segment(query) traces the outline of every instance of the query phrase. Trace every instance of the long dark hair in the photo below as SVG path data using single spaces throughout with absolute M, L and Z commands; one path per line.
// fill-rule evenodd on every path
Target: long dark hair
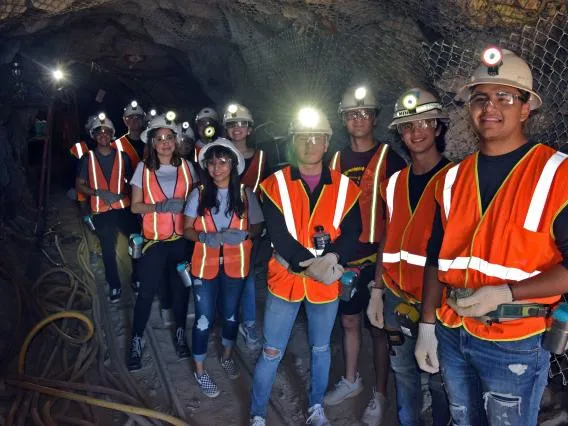
M 143 160 L 146 166 L 150 170 L 158 170 L 160 167 L 160 163 L 157 152 L 152 142 L 158 129 L 153 129 L 148 131 L 147 138 L 147 143 L 145 149 L 147 155 Z M 181 156 L 179 153 L 177 141 L 176 142 L 174 150 L 170 163 L 173 167 L 179 167 L 181 164 Z M 174 131 L 173 134 L 177 137 L 176 133 Z
M 228 190 L 228 204 L 225 213 L 227 215 L 234 213 L 241 219 L 245 211 L 245 204 L 241 197 L 241 188 L 239 175 L 237 169 L 237 156 L 228 148 L 221 146 L 214 146 L 206 151 L 203 161 L 206 162 L 214 158 L 218 159 L 225 158 L 231 160 L 231 169 Z M 206 169 L 202 175 L 202 186 L 201 195 L 197 211 L 200 216 L 203 216 L 207 209 L 216 215 L 219 211 L 219 201 L 217 197 L 218 188 Z

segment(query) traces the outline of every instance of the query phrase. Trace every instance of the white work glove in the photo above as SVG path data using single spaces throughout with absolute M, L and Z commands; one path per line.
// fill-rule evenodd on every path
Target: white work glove
M 384 327 L 383 304 L 383 299 L 384 289 L 376 288 L 378 287 L 370 287 L 371 294 L 369 303 L 366 312 L 368 318 L 370 322 L 373 326 L 381 329 Z
M 327 285 L 329 285 L 340 279 L 344 271 L 343 267 L 338 264 L 338 258 L 336 254 L 332 253 L 328 253 L 322 256 L 308 259 L 299 263 L 300 267 L 308 268 L 304 272 L 308 277 L 321 282 Z
M 496 310 L 499 305 L 506 303 L 512 303 L 513 299 L 511 291 L 508 285 L 504 284 L 505 285 L 493 286 L 486 286 L 479 289 L 469 297 L 461 298 L 456 300 L 449 298 L 447 300 L 448 305 L 460 316 L 469 317 L 480 317 L 492 311 Z
M 435 333 L 435 324 L 419 322 L 418 336 L 414 352 L 417 363 L 422 370 L 432 374 L 439 373 L 439 363 L 437 353 L 438 342 Z

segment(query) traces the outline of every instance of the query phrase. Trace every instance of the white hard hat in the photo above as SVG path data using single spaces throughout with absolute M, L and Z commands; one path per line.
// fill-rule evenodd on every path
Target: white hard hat
M 227 139 L 223 138 L 217 138 L 216 140 L 202 147 L 198 155 L 198 162 L 201 168 L 205 169 L 203 162 L 206 152 L 210 149 L 216 146 L 220 146 L 224 147 L 228 149 L 234 153 L 237 159 L 237 171 L 239 175 L 242 174 L 245 168 L 245 161 L 244 157 L 240 151 L 236 148 L 232 142 Z
M 173 111 L 169 111 L 165 114 L 158 115 L 149 121 L 147 127 L 141 134 L 141 139 L 144 143 L 148 143 L 148 134 L 151 130 L 163 128 L 169 129 L 178 136 L 178 144 L 179 142 L 180 133 L 180 129 L 175 121 L 176 115 Z
M 482 84 L 492 84 L 510 86 L 529 93 L 530 95 L 528 102 L 531 110 L 537 109 L 542 105 L 542 101 L 540 97 L 533 89 L 533 80 L 532 73 L 527 63 L 521 58 L 514 53 L 506 49 L 500 50 L 494 47 L 490 47 L 484 51 L 484 62 L 476 68 L 469 82 L 457 92 L 456 100 L 463 101 L 468 101 L 471 87 Z M 487 63 L 489 59 L 492 63 Z
M 195 134 L 192 128 L 190 123 L 188 121 L 184 121 L 184 122 L 180 124 L 180 134 L 185 137 L 192 140 L 195 140 Z
M 373 109 L 378 110 L 379 108 L 377 100 L 372 90 L 368 87 L 361 85 L 359 86 L 354 86 L 347 89 L 344 93 L 338 108 L 338 112 L 341 116 L 342 112 L 358 109 Z
M 413 88 L 406 91 L 397 99 L 393 115 L 393 121 L 389 124 L 389 128 L 393 129 L 396 125 L 417 120 L 426 119 L 437 119 L 444 122 L 448 121 L 448 115 L 443 112 L 441 103 L 438 98 L 429 91 L 419 88 Z
M 227 106 L 223 116 L 223 121 L 222 123 L 224 127 L 229 122 L 249 122 L 251 126 L 255 123 L 249 110 L 249 109 L 244 106 L 239 104 L 234 103 Z
M 146 114 L 140 104 L 135 100 L 132 100 L 124 109 L 123 117 L 126 117 L 134 115 L 138 115 L 146 117 L 145 116 Z
M 325 114 L 317 109 L 308 107 L 300 109 L 297 115 L 290 124 L 288 133 L 289 135 L 302 134 L 324 134 L 330 137 L 333 133 L 329 122 Z
M 88 121 L 87 125 L 90 123 L 89 133 L 92 138 L 94 138 L 94 130 L 100 127 L 104 127 L 108 128 L 112 130 L 113 136 L 115 132 L 115 128 L 111 120 L 107 117 L 105 113 L 101 112 Z
M 208 107 L 205 107 L 196 115 L 195 120 L 196 124 L 199 120 L 205 119 L 209 119 L 214 121 L 218 121 L 218 115 L 216 111 L 212 108 Z

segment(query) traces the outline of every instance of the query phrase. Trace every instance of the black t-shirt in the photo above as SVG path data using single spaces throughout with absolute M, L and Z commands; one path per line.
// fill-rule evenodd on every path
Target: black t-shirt
M 411 209 L 414 211 L 426 186 L 433 176 L 449 163 L 450 161 L 443 156 L 438 163 L 429 171 L 426 173 L 418 175 L 414 174 L 412 167 L 411 167 L 409 175 L 409 196 Z
M 95 149 L 95 157 L 98 161 L 107 182 L 110 181 L 112 174 L 112 170 L 117 150 L 113 149 L 108 155 L 103 155 Z M 88 167 L 89 155 L 85 155 L 81 160 L 81 167 L 79 177 L 84 180 L 90 185 Z M 125 172 L 125 177 L 129 180 L 131 177 L 133 172 L 131 167 L 130 160 L 124 152 L 121 153 L 124 162 Z
M 479 153 L 477 166 L 478 172 L 479 187 L 482 207 L 484 212 L 485 210 L 502 184 L 505 179 L 515 166 L 535 144 L 527 143 L 511 152 L 500 156 L 489 156 Z M 554 221 L 553 228 L 556 246 L 562 254 L 563 258 L 562 264 L 568 268 L 568 208 L 564 208 Z M 431 237 L 428 244 L 427 255 L 429 266 L 438 266 L 438 259 L 444 235 L 444 231 L 441 218 L 441 213 L 439 205 L 437 205 Z
M 135 140 L 131 138 L 127 133 L 126 137 L 137 153 L 140 159 L 144 158 L 143 157 L 144 151 L 146 145 L 141 139 Z

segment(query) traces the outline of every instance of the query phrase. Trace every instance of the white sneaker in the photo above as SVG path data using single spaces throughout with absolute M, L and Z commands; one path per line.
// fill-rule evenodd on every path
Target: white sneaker
M 331 426 L 328 420 L 325 415 L 324 408 L 320 404 L 316 404 L 309 408 L 308 413 L 309 415 L 305 423 L 317 426 Z
M 332 406 L 337 405 L 343 402 L 344 400 L 357 395 L 363 391 L 363 386 L 362 381 L 358 373 L 356 379 L 353 384 L 344 377 L 342 377 L 335 387 L 326 394 L 324 398 L 324 404 L 328 406 Z
M 361 421 L 365 426 L 379 426 L 382 420 L 386 406 L 386 400 L 385 396 L 377 392 L 373 388 L 373 393 L 369 402 L 363 414 Z
M 250 426 L 265 426 L 266 424 L 266 423 L 265 419 L 259 416 L 254 416 L 250 421 Z

